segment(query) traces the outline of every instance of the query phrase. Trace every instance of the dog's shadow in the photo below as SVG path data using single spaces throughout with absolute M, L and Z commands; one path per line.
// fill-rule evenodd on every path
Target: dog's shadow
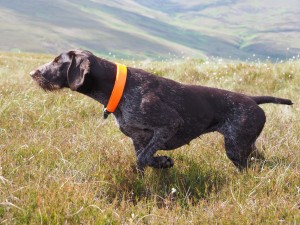
M 168 169 L 155 169 L 147 168 L 146 172 L 143 176 L 133 173 L 124 177 L 119 181 L 121 182 L 117 185 L 122 188 L 124 194 L 124 191 L 128 193 L 127 199 L 135 203 L 136 203 L 142 200 L 153 200 L 154 197 L 156 203 L 161 206 L 171 205 L 177 203 L 181 205 L 187 205 L 199 202 L 199 200 L 208 198 L 213 193 L 218 193 L 226 182 L 226 177 L 220 170 L 216 170 L 208 166 L 209 165 L 204 166 L 193 161 L 189 161 L 183 168 L 178 166 Z M 124 195 L 121 196 L 124 200 Z

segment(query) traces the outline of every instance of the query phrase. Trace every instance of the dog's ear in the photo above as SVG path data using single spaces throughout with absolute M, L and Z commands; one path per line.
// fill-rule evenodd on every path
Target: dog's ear
M 69 55 L 71 58 L 71 62 L 69 68 L 68 67 L 67 78 L 68 84 L 70 88 L 72 91 L 76 91 L 84 82 L 86 76 L 90 71 L 90 62 L 87 57 L 87 56 L 81 54 L 77 54 L 73 51 L 69 53 Z

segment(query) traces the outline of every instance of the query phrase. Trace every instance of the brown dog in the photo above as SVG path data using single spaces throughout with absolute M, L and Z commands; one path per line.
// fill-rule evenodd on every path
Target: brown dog
M 230 160 L 241 170 L 247 167 L 248 158 L 255 148 L 255 142 L 262 130 L 266 120 L 264 112 L 258 105 L 263 103 L 292 104 L 291 100 L 265 96 L 253 97 L 220 89 L 191 85 L 185 85 L 162 77 L 156 76 L 142 70 L 128 67 L 126 84 L 122 98 L 116 110 L 113 114 L 116 118 L 121 131 L 132 139 L 136 153 L 138 169 L 142 171 L 147 165 L 156 168 L 168 168 L 173 166 L 173 160 L 166 156 L 154 156 L 157 150 L 172 150 L 188 143 L 193 139 L 205 133 L 217 131 L 224 135 L 226 153 Z M 31 72 L 32 77 L 43 89 L 52 91 L 66 87 L 86 95 L 106 106 L 110 98 L 115 81 L 117 69 L 116 64 L 97 57 L 90 52 L 82 50 L 75 50 L 61 54 L 52 61 Z

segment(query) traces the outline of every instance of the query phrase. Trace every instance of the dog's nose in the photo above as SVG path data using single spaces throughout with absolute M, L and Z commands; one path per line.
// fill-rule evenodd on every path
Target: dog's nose
M 31 77 L 35 77 L 34 76 L 40 73 L 40 71 L 38 70 L 34 70 L 29 73 Z

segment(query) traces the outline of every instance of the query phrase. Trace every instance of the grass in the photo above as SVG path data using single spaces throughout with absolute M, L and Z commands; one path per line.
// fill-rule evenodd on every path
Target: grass
M 299 91 L 300 77 L 300 60 L 294 60 L 273 64 L 256 61 L 247 63 L 212 60 L 184 59 L 175 61 L 153 62 L 144 61 L 134 62 L 124 62 L 128 65 L 139 67 L 161 76 L 165 76 L 182 82 L 212 86 L 255 95 L 268 94 L 289 98 L 295 102 L 294 106 L 262 105 L 267 115 L 267 123 L 257 143 L 258 148 L 266 155 L 266 161 L 253 161 L 253 165 L 246 173 L 239 173 L 225 155 L 222 136 L 216 133 L 206 135 L 175 151 L 158 153 L 170 155 L 175 161 L 175 166 L 168 170 L 147 169 L 143 179 L 134 172 L 135 158 L 131 141 L 119 131 L 112 117 L 106 120 L 102 119 L 102 106 L 89 98 L 67 90 L 55 93 L 45 93 L 34 84 L 28 74 L 34 68 L 50 60 L 53 56 L 32 54 L 0 53 L 0 224 L 7 224 L 300 224 L 300 150 L 299 143 L 300 125 L 299 121 L 300 111 Z

